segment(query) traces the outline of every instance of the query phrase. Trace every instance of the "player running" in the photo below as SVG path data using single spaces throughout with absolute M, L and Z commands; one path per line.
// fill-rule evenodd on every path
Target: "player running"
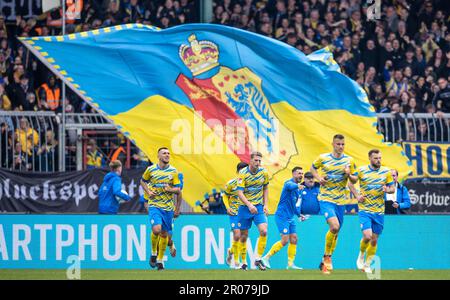
M 237 191 L 237 177 L 227 182 L 225 186 L 225 197 L 227 201 L 228 205 L 227 212 L 229 214 L 230 226 L 233 233 L 233 239 L 232 246 L 227 251 L 227 257 L 226 262 L 231 268 L 231 261 L 233 257 L 234 259 L 235 269 L 239 269 L 240 265 L 240 249 L 239 244 L 240 236 L 240 230 L 238 226 L 239 221 L 237 215 L 240 202 Z M 248 167 L 248 163 L 241 162 L 237 164 L 237 173 L 244 168 Z
M 246 254 L 247 246 L 248 231 L 251 227 L 253 221 L 258 228 L 260 235 L 257 242 L 257 252 L 255 260 L 255 266 L 261 270 L 267 269 L 261 259 L 265 249 L 267 241 L 267 214 L 269 213 L 268 202 L 268 189 L 269 177 L 268 173 L 264 168 L 260 167 L 262 158 L 261 152 L 253 152 L 251 155 L 249 166 L 242 169 L 239 173 L 237 184 L 238 197 L 242 202 L 238 210 L 238 222 L 240 223 L 241 237 L 240 243 L 242 259 L 242 265 L 240 269 L 247 270 Z
M 168 233 L 168 242 L 167 246 L 169 247 L 170 256 L 175 257 L 177 252 L 176 249 L 174 242 L 172 238 L 173 234 L 174 221 L 180 214 L 180 208 L 182 200 L 182 192 L 184 184 L 184 178 L 183 173 L 178 173 L 178 175 L 180 183 L 180 193 L 176 194 L 175 195 L 176 204 L 174 212 L 173 220 L 171 229 Z M 140 202 L 143 203 L 144 207 L 148 213 L 148 203 L 145 199 L 143 194 L 140 198 Z
M 301 191 L 304 187 L 301 183 L 303 176 L 303 171 L 301 167 L 294 167 L 292 170 L 292 178 L 285 182 L 283 188 L 275 215 L 275 220 L 279 231 L 281 235 L 281 240 L 272 245 L 270 251 L 261 259 L 267 268 L 270 268 L 270 263 L 268 259 L 283 248 L 289 241 L 288 252 L 288 260 L 287 269 L 302 269 L 294 265 L 294 260 L 296 255 L 297 243 L 296 223 L 295 216 L 301 218 L 300 212 L 301 204 Z
M 151 236 L 152 252 L 149 263 L 152 268 L 157 267 L 158 270 L 164 270 L 163 258 L 168 242 L 168 236 L 172 229 L 175 206 L 173 194 L 178 194 L 181 186 L 177 170 L 169 164 L 170 158 L 170 153 L 168 148 L 163 147 L 158 150 L 158 163 L 148 167 L 141 177 L 141 185 L 145 192 L 144 197 L 148 202 L 148 208 L 152 232 Z
M 360 193 L 358 193 L 352 184 L 349 184 L 350 189 L 358 201 L 358 214 L 363 236 L 360 243 L 360 251 L 356 262 L 357 268 L 365 272 L 372 273 L 370 266 L 377 249 L 377 244 L 379 236 L 383 232 L 385 207 L 384 198 L 384 194 L 387 193 L 391 194 L 395 192 L 395 186 L 392 174 L 389 168 L 381 166 L 381 152 L 377 149 L 373 149 L 368 152 L 370 165 L 358 168 L 358 177 L 360 185 Z
M 339 231 L 343 224 L 344 218 L 344 202 L 346 198 L 346 190 L 348 179 L 354 184 L 357 180 L 356 166 L 352 157 L 344 154 L 345 138 L 342 134 L 336 134 L 333 138 L 333 152 L 329 153 L 321 154 L 313 163 L 310 170 L 314 177 L 321 185 L 318 198 L 320 207 L 320 213 L 324 215 L 329 227 L 328 231 L 325 238 L 325 252 L 319 267 L 324 274 L 330 274 L 333 268 L 331 258 L 336 246 Z M 318 169 L 321 169 L 323 176 L 319 175 Z

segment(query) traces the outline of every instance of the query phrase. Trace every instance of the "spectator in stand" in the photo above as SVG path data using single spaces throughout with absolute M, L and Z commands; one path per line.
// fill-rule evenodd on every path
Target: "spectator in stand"
M 21 74 L 19 78 L 19 82 L 16 83 L 11 86 L 12 90 L 11 92 L 13 96 L 12 101 L 13 99 L 13 106 L 14 110 L 18 110 L 22 111 L 27 107 L 29 107 L 27 102 L 27 94 L 35 92 L 30 84 L 28 75 L 24 74 Z M 21 65 L 19 65 L 18 69 L 22 70 L 23 66 Z M 22 71 L 18 72 L 22 73 Z
M 36 130 L 30 127 L 29 124 L 28 120 L 26 118 L 22 117 L 20 120 L 20 125 L 18 129 L 17 127 L 15 134 L 19 143 L 21 146 L 21 151 L 29 156 L 31 156 L 35 146 L 39 145 L 39 136 Z
M 22 106 L 24 111 L 39 111 L 40 109 L 40 108 L 36 100 L 36 95 L 32 92 L 30 92 L 26 94 L 26 99 Z
M 10 159 L 14 162 L 9 164 L 13 166 L 13 170 L 22 171 L 29 171 L 32 169 L 31 160 L 31 156 L 26 155 L 26 153 L 22 151 L 23 146 L 18 141 L 15 145 L 14 150 L 14 154 Z
M 57 150 L 56 148 L 58 144 L 57 140 L 55 138 L 53 130 L 47 130 L 45 136 L 45 142 L 40 146 L 36 152 L 37 157 L 35 161 L 37 165 L 35 169 L 44 172 L 52 172 L 56 171 L 57 162 L 56 157 Z
M 58 110 L 60 106 L 61 96 L 61 92 L 59 87 L 56 83 L 56 79 L 54 75 L 50 75 L 46 83 L 42 84 L 38 92 L 40 104 L 47 110 L 56 111 Z
M 121 144 L 120 138 L 118 137 L 117 137 L 110 140 L 110 151 L 108 155 L 108 157 L 109 161 L 113 161 L 118 160 L 124 165 L 126 161 L 126 153 L 125 149 Z
M 87 145 L 86 164 L 86 168 L 89 169 L 99 168 L 103 166 L 105 166 L 105 158 L 98 147 L 95 139 L 89 139 Z
M 0 83 L 0 110 L 9 111 L 11 110 L 12 106 L 11 107 L 11 102 L 5 90 L 4 85 Z
M 438 86 L 439 88 L 435 95 L 434 100 L 433 98 L 433 103 L 437 108 L 438 112 L 445 113 L 450 113 L 450 87 L 448 82 L 446 78 L 442 77 L 438 79 Z

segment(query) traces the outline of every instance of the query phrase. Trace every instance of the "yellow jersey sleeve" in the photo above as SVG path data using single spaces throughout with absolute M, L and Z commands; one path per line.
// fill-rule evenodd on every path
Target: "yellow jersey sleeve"
M 350 174 L 354 176 L 358 175 L 359 172 L 355 162 L 353 158 L 351 158 L 350 161 Z
M 176 171 L 173 176 L 172 183 L 173 186 L 176 187 L 181 187 L 181 183 L 180 180 L 179 175 Z
M 320 155 L 313 161 L 312 165 L 316 170 L 322 167 L 323 165 L 323 159 L 322 155 Z
M 263 186 L 267 186 L 269 183 L 269 175 L 267 171 L 265 169 L 264 174 L 264 181 Z
M 147 167 L 142 176 L 142 179 L 146 182 L 148 182 L 151 178 L 151 168 L 149 167 Z

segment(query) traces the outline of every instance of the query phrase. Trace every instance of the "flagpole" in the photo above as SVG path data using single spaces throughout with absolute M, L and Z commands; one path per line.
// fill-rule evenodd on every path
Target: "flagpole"
M 63 80 L 62 83 L 62 130 L 61 134 L 62 134 L 60 149 L 61 148 L 60 162 L 60 166 L 61 170 L 59 171 L 65 171 L 66 167 L 65 162 L 65 156 L 66 150 L 65 152 L 66 136 L 66 92 L 65 94 L 66 86 Z M 61 0 L 62 4 L 62 35 L 65 35 L 66 25 L 66 2 L 65 0 Z

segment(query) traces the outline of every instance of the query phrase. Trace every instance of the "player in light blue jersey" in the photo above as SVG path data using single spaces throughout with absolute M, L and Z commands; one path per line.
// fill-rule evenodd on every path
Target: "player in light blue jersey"
M 301 218 L 301 191 L 304 187 L 301 183 L 303 176 L 303 169 L 300 167 L 294 167 L 292 171 L 292 178 L 285 182 L 283 188 L 275 215 L 275 219 L 279 232 L 281 236 L 281 240 L 275 243 L 267 254 L 262 258 L 264 265 L 268 268 L 270 268 L 270 263 L 268 259 L 283 248 L 289 241 L 288 252 L 288 260 L 287 269 L 302 269 L 295 266 L 294 261 L 296 254 L 297 244 L 296 221 L 296 217 Z

